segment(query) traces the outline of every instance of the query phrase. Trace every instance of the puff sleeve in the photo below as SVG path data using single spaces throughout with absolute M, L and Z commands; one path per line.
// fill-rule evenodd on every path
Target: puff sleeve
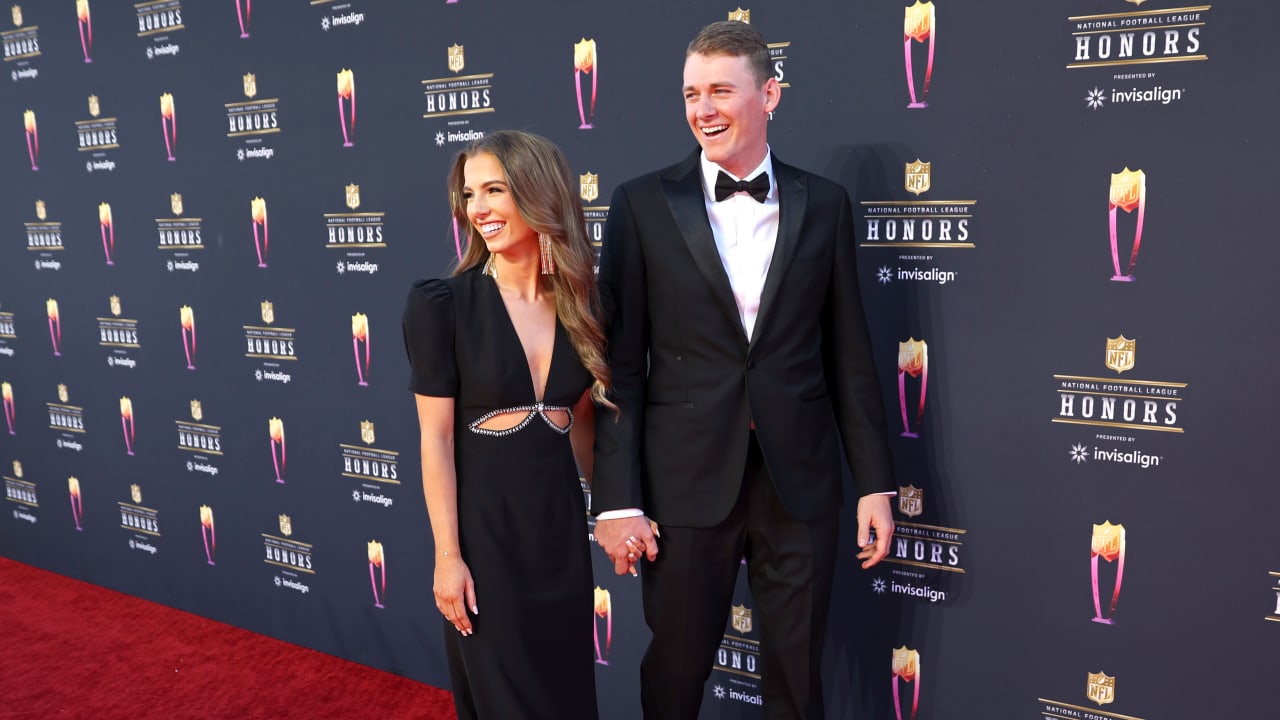
M 437 279 L 416 281 L 409 293 L 402 319 L 403 338 L 411 369 L 409 388 L 415 394 L 437 397 L 457 397 L 459 382 L 455 350 L 455 314 L 452 292 L 445 282 Z

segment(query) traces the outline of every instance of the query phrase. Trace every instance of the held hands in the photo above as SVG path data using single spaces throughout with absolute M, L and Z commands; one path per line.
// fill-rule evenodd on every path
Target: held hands
M 458 553 L 452 552 L 437 558 L 435 567 L 433 591 L 437 607 L 444 617 L 464 636 L 473 634 L 472 622 L 467 613 L 469 608 L 472 615 L 478 615 L 474 583 L 469 568 Z
M 867 569 L 877 564 L 888 554 L 894 529 L 889 495 L 877 494 L 860 497 L 857 508 L 858 527 L 856 540 L 861 551 L 855 556 L 862 561 L 861 568 Z
M 658 529 L 656 523 L 644 516 L 634 516 L 597 521 L 594 533 L 598 543 L 615 564 L 615 573 L 619 575 L 627 573 L 637 575 L 635 565 L 642 555 L 650 561 L 656 560 L 658 553 Z

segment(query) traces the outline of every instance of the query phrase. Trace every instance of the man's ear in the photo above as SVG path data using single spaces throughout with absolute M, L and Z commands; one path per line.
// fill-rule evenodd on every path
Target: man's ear
M 776 78 L 770 77 L 764 84 L 762 89 L 765 94 L 765 108 L 766 112 L 773 112 L 779 104 L 781 95 L 781 87 Z

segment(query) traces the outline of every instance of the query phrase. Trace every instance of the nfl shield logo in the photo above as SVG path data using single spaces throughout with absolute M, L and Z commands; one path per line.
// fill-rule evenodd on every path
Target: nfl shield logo
M 180 216 L 183 212 L 183 202 L 182 195 L 178 193 L 173 193 L 171 196 L 171 209 L 175 216 Z
M 47 214 L 45 202 L 42 200 L 36 200 L 36 214 L 38 219 L 42 221 L 47 220 Z
M 752 620 L 752 610 L 744 606 L 741 605 L 732 607 L 731 620 L 731 626 L 740 633 L 745 634 L 750 633 L 753 627 Z
M 88 99 L 89 112 L 92 117 L 99 117 L 100 111 L 99 98 L 95 95 L 91 95 Z
M 23 471 L 22 466 L 20 461 L 14 460 L 12 466 L 13 464 L 13 468 L 14 478 L 21 479 L 23 475 Z
M 1088 673 L 1087 698 L 1100 706 L 1106 704 L 1114 702 L 1115 678 L 1108 676 L 1103 672 L 1098 673 Z
M 261 301 L 261 316 L 263 323 L 270 324 L 274 322 L 274 313 L 272 301 Z
M 740 22 L 750 24 L 751 20 L 750 15 L 750 10 L 745 10 L 739 7 L 734 10 L 728 12 L 727 20 Z
M 142 503 L 142 496 L 140 486 L 137 484 L 131 484 L 130 487 L 131 498 L 134 503 Z
M 1121 173 L 1112 173 L 1109 197 L 1110 206 L 1119 208 L 1127 212 L 1131 212 L 1139 206 L 1146 193 L 1145 174 L 1144 170 L 1131 170 L 1126 167 Z
M 246 97 L 252 98 L 257 95 L 256 84 L 256 76 L 252 73 L 248 73 L 243 76 L 243 90 Z
M 450 71 L 457 73 L 461 71 L 465 66 L 464 51 L 464 46 L 456 44 L 448 48 L 448 67 Z
M 923 489 L 916 488 L 913 486 L 899 487 L 899 511 L 904 515 L 908 517 L 914 517 L 922 514 L 923 498 Z
M 360 204 L 360 197 L 359 186 L 355 184 L 350 184 L 346 186 L 346 203 L 349 208 L 353 210 L 357 209 Z
M 374 423 L 366 420 L 361 422 L 361 439 L 368 445 L 372 445 L 375 441 L 375 432 Z
M 281 514 L 279 517 L 279 528 L 281 533 L 285 536 L 290 536 L 292 532 L 291 519 L 287 514 Z
M 110 306 L 110 310 L 113 316 L 119 317 L 122 312 L 120 298 L 114 295 L 109 298 Z
M 580 175 L 580 198 L 585 202 L 591 202 L 597 199 L 599 195 L 598 190 L 598 175 L 590 173 Z
M 12 8 L 12 20 L 15 27 L 20 27 L 23 23 L 23 17 L 21 7 L 15 4 Z
M 910 682 L 914 680 L 918 674 L 920 663 L 920 656 L 918 651 L 905 646 L 893 649 L 891 670 L 893 675 L 901 678 L 905 681 Z
M 1106 367 L 1120 373 L 1133 369 L 1135 363 L 1136 349 L 1136 340 L 1129 340 L 1122 335 L 1117 338 L 1106 338 Z
M 931 163 L 921 162 L 918 158 L 916 162 L 905 163 L 905 189 L 910 192 L 919 195 L 929 190 L 931 186 Z
M 201 401 L 194 399 L 190 401 L 190 408 L 192 419 L 198 422 L 203 419 L 202 406 Z
M 64 384 L 59 384 L 57 387 L 57 391 L 60 402 L 67 403 L 69 398 L 68 387 Z

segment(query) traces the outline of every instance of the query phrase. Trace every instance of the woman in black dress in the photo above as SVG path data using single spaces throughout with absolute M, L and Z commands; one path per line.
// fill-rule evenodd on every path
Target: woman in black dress
M 435 543 L 434 595 L 447 626 L 445 640 L 458 717 L 464 719 L 592 720 L 597 717 L 592 631 L 593 591 L 584 501 L 577 469 L 590 478 L 594 402 L 613 408 L 606 398 L 609 385 L 593 270 L 594 257 L 566 159 L 551 142 L 529 133 L 501 131 L 474 142 L 454 160 L 449 180 L 452 211 L 468 235 L 468 249 L 451 278 L 416 282 L 407 299 L 403 325 L 421 431 L 423 485 Z

